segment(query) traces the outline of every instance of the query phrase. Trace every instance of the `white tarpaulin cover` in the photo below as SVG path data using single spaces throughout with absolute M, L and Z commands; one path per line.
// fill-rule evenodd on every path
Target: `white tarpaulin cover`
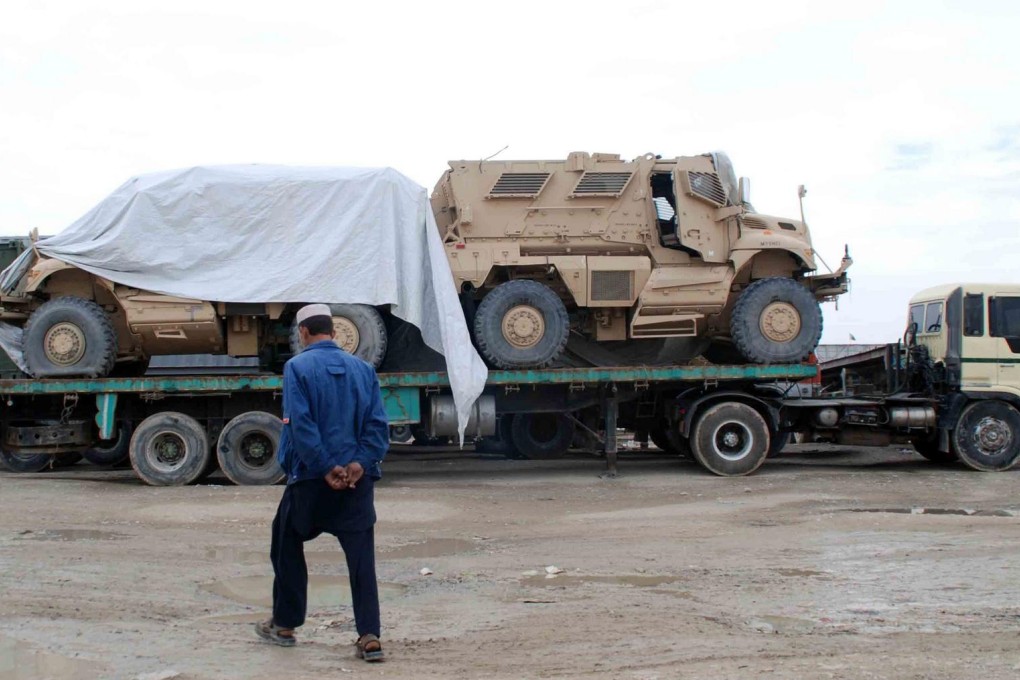
M 134 177 L 60 234 L 36 243 L 38 251 L 123 285 L 176 296 L 222 302 L 307 302 L 391 305 L 392 314 L 420 328 L 426 344 L 444 355 L 463 433 L 473 403 L 482 390 L 488 373 L 470 340 L 452 276 L 425 189 L 390 168 L 249 166 L 195 167 Z

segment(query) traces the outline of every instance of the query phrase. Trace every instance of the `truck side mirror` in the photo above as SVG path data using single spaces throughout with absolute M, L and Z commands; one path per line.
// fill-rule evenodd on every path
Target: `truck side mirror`
M 738 186 L 739 200 L 742 205 L 750 203 L 750 180 L 746 177 L 742 177 L 739 179 Z

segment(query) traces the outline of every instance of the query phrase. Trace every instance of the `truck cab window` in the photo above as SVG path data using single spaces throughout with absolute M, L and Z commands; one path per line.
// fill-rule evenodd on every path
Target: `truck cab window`
M 964 335 L 970 337 L 979 337 L 984 335 L 984 294 L 966 294 L 964 298 Z
M 938 333 L 942 330 L 943 308 L 942 302 L 928 303 L 926 308 L 924 324 L 919 331 L 920 333 L 931 334 Z
M 1005 297 L 1000 296 L 989 298 L 990 334 L 994 337 L 1020 338 L 1020 297 Z
M 653 173 L 651 177 L 652 199 L 655 207 L 660 241 L 664 247 L 680 248 L 680 241 L 678 235 L 678 221 L 676 213 L 676 199 L 673 187 L 673 178 L 671 173 Z
M 907 330 L 909 331 L 913 328 L 915 333 L 924 333 L 924 328 L 923 324 L 924 320 L 924 304 L 915 304 L 910 307 Z

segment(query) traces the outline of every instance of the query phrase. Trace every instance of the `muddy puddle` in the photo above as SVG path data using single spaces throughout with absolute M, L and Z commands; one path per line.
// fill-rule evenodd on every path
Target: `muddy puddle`
M 125 535 L 114 532 L 95 530 L 68 529 L 70 530 L 25 530 L 17 532 L 14 538 L 18 540 L 61 541 L 84 541 L 113 540 L 125 538 Z
M 999 508 L 995 509 L 979 510 L 964 508 L 943 508 L 910 507 L 906 508 L 850 508 L 843 511 L 854 513 L 881 513 L 923 515 L 952 515 L 982 517 L 1015 517 L 1020 516 L 1020 510 Z
M 430 538 L 420 542 L 412 543 L 380 549 L 378 553 L 378 558 L 385 559 L 430 558 L 453 555 L 471 551 L 478 547 L 478 543 L 472 540 L 452 538 Z
M 807 569 L 787 568 L 780 568 L 773 570 L 780 576 L 795 578 L 803 577 L 812 578 L 831 578 L 831 574 L 819 571 Z
M 201 586 L 203 590 L 244 604 L 267 608 L 272 606 L 272 576 L 253 576 L 230 579 Z M 310 575 L 308 586 L 308 608 L 323 608 L 350 604 L 351 598 L 348 576 L 318 575 Z M 379 583 L 379 596 L 381 601 L 397 597 L 405 592 L 406 586 L 388 583 Z
M 546 586 L 565 587 L 580 586 L 591 583 L 653 588 L 665 585 L 681 582 L 682 578 L 675 576 L 645 575 L 638 574 L 634 575 L 606 576 L 561 574 L 552 576 L 543 573 L 538 575 L 525 577 L 522 581 L 522 585 L 535 586 Z
M 94 663 L 39 650 L 28 644 L 0 635 L 0 680 L 91 680 L 101 676 L 102 668 Z

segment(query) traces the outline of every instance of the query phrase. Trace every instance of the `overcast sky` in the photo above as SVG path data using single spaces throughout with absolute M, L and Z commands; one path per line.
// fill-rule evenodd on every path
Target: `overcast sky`
M 895 341 L 904 326 L 906 300 L 922 287 L 958 280 L 1020 281 L 1020 3 L 983 1 L 727 2 L 476 2 L 189 2 L 61 2 L 4 0 L 0 13 L 0 234 L 57 233 L 134 174 L 202 164 L 237 163 L 392 166 L 431 189 L 450 159 L 485 157 L 508 145 L 501 158 L 561 158 L 573 150 L 616 152 L 630 158 L 650 151 L 670 157 L 724 149 L 740 174 L 751 177 L 754 206 L 767 214 L 798 217 L 797 184 L 807 185 L 806 214 L 817 250 L 835 268 L 847 243 L 854 258 L 852 293 L 825 307 L 825 343 Z

